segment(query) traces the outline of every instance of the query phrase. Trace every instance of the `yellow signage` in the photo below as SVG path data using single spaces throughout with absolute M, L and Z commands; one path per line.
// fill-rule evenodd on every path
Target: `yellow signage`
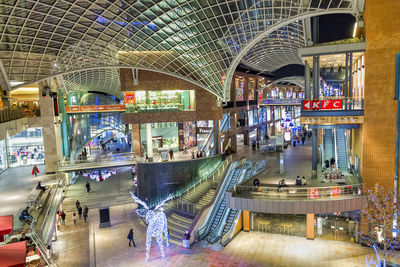
M 363 124 L 364 118 L 363 116 L 333 116 L 331 117 L 301 117 L 300 119 L 300 123 L 302 124 L 315 125 L 330 125 L 339 124 L 337 125 L 344 124 Z
M 136 92 L 124 92 L 124 104 L 136 104 Z

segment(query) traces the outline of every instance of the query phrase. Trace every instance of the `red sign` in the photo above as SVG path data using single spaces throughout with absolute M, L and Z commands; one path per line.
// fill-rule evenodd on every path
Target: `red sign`
M 124 103 L 127 104 L 136 104 L 136 92 L 124 92 Z
M 311 101 L 309 100 L 303 100 L 303 110 L 311 110 Z
M 332 109 L 342 109 L 342 99 L 335 99 L 337 100 L 332 100 Z
M 126 110 L 125 105 L 101 105 L 97 106 L 68 106 L 64 109 L 68 113 L 78 113 L 97 112 L 105 112 L 120 111 L 124 111 Z
M 312 103 L 312 109 L 315 110 L 319 110 L 321 107 L 321 101 L 319 100 L 313 100 Z
M 322 100 L 321 103 L 321 110 L 330 110 L 331 108 L 331 100 Z

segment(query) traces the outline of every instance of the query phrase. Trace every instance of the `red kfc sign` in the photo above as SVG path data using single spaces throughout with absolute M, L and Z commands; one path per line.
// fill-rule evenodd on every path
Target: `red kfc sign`
M 322 100 L 321 103 L 321 110 L 330 110 L 332 105 L 330 104 L 332 103 L 331 100 Z
M 335 99 L 337 100 L 332 100 L 332 109 L 338 110 L 336 109 L 342 109 L 342 99 Z
M 303 110 L 311 110 L 311 101 L 309 100 L 303 100 Z
M 315 110 L 319 110 L 321 107 L 321 101 L 319 100 L 313 100 L 312 103 L 312 109 Z

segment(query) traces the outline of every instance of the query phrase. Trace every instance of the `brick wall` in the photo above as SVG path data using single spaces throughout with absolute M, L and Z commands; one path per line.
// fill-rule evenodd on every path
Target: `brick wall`
M 162 122 L 175 121 L 180 122 L 187 121 L 210 120 L 218 120 L 222 119 L 222 107 L 217 105 L 217 97 L 209 92 L 189 82 L 167 75 L 159 73 L 148 71 L 139 70 L 139 75 L 138 85 L 133 85 L 133 78 L 131 69 L 120 69 L 121 89 L 123 91 L 142 91 L 149 90 L 153 91 L 160 90 L 195 90 L 195 95 L 196 111 L 169 112 L 149 113 L 123 114 L 123 122 L 128 124 L 135 123 L 158 122 Z
M 365 65 L 365 102 L 364 125 L 363 163 L 362 168 L 363 180 L 367 186 L 372 186 L 376 183 L 393 188 L 395 161 L 396 104 L 394 100 L 395 57 L 395 53 L 400 51 L 400 18 L 399 14 L 400 8 L 400 1 L 396 0 L 367 0 L 365 6 L 365 14 L 364 14 L 366 38 Z

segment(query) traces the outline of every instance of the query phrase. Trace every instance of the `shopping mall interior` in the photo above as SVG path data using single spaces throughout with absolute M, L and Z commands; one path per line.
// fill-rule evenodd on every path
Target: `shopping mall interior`
M 399 189 L 400 103 L 400 2 L 396 0 L 204 0 L 189 1 L 175 0 L 110 1 L 102 0 L 0 0 L 0 266 L 321 266 L 400 266 L 400 227 L 397 222 Z

